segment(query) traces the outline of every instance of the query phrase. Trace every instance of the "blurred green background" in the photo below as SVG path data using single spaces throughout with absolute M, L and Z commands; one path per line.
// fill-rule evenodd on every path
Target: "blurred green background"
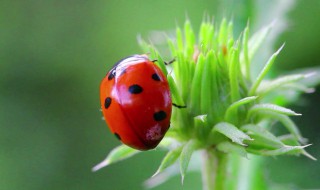
M 128 1 L 118 0 L 95 1 L 79 0 L 60 1 L 56 0 L 2 0 L 0 7 L 0 168 L 0 190 L 66 189 L 71 190 L 92 189 L 96 190 L 109 189 L 123 190 L 128 189 L 143 189 L 142 182 L 153 174 L 165 153 L 160 151 L 149 151 L 92 174 L 91 168 L 105 157 L 109 151 L 119 143 L 109 132 L 99 109 L 99 82 L 115 62 L 125 56 L 137 53 L 142 53 L 137 43 L 136 37 L 140 33 L 146 40 L 152 31 L 171 31 L 178 25 L 182 25 L 187 16 L 190 19 L 196 32 L 205 12 L 214 16 L 217 22 L 223 15 L 236 21 L 235 30 L 238 34 L 246 24 L 249 17 L 253 30 L 284 15 L 288 22 L 286 30 L 277 37 L 273 47 L 277 48 L 285 41 L 286 45 L 277 62 L 278 72 L 320 65 L 320 21 L 320 0 L 301 1 L 277 1 L 231 0 L 227 1 L 193 0 L 159 1 L 135 0 Z M 303 189 L 320 188 L 320 164 L 304 157 L 279 157 L 275 158 L 266 158 L 265 173 L 268 181 L 278 184 L 292 184 Z M 303 134 L 314 145 L 307 149 L 316 158 L 320 159 L 320 87 L 317 92 L 303 96 L 293 108 L 304 115 L 295 119 Z M 154 189 L 201 189 L 201 178 L 198 172 L 189 172 L 185 180 L 185 186 L 181 188 L 179 176 L 174 177 L 162 186 Z

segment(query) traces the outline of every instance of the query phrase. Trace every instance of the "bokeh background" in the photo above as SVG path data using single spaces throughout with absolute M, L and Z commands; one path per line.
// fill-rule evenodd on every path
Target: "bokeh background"
M 214 16 L 217 21 L 224 16 L 235 21 L 235 30 L 238 34 L 246 24 L 249 18 L 253 31 L 277 18 L 279 24 L 275 29 L 272 48 L 276 48 L 286 41 L 286 45 L 277 62 L 277 73 L 292 71 L 299 68 L 320 66 L 320 21 L 320 1 L 316 0 L 279 1 L 229 0 L 178 0 L 174 1 L 166 0 L 157 1 L 137 0 L 126 1 L 122 0 L 69 0 L 65 1 L 51 0 L 2 0 L 0 7 L 0 190 L 15 190 L 60 189 L 64 190 L 143 189 L 142 183 L 155 172 L 165 152 L 157 151 L 149 151 L 103 169 L 95 173 L 91 173 L 91 168 L 105 157 L 109 151 L 120 143 L 109 132 L 99 109 L 99 84 L 101 79 L 116 61 L 125 56 L 141 52 L 137 42 L 138 34 L 147 39 L 155 31 L 172 31 L 177 25 L 181 26 L 186 18 L 190 19 L 196 32 L 205 13 Z M 320 164 L 304 157 L 266 158 L 265 167 L 266 180 L 276 184 L 287 184 L 304 189 L 320 188 Z M 291 107 L 304 115 L 295 119 L 303 134 L 314 145 L 306 149 L 316 158 L 320 159 L 320 87 L 315 93 L 305 95 Z M 153 189 L 177 189 L 192 190 L 201 188 L 201 175 L 197 172 L 189 172 L 185 180 L 185 186 L 181 187 L 179 176 L 173 178 L 163 185 Z M 261 56 L 268 49 L 261 48 Z

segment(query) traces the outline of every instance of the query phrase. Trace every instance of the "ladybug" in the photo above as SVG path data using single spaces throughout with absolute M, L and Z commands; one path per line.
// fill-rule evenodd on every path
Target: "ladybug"
M 123 143 L 133 148 L 140 150 L 147 150 L 155 148 L 162 139 L 169 128 L 172 109 L 172 101 L 168 82 L 166 77 L 158 66 L 145 55 L 133 55 L 123 59 L 116 63 L 114 67 L 110 70 L 102 81 L 100 87 L 100 98 L 102 111 L 106 122 L 111 132 Z

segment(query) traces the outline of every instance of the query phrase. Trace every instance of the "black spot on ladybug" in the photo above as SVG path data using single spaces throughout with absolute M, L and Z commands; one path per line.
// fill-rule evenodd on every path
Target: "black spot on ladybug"
M 138 94 L 142 92 L 143 90 L 144 89 L 140 86 L 136 84 L 132 85 L 129 87 L 129 92 L 132 94 Z
M 154 73 L 153 75 L 152 73 L 152 79 L 156 81 L 160 81 L 160 78 L 158 74 Z
M 115 137 L 119 140 L 121 141 L 121 138 L 119 134 L 118 133 L 114 133 Z
M 155 121 L 160 121 L 165 119 L 167 115 L 166 114 L 164 111 L 158 111 L 160 112 L 155 112 L 153 116 Z
M 105 105 L 105 109 L 108 109 L 111 103 L 112 99 L 109 97 L 108 96 L 105 100 L 104 107 Z
M 113 69 L 110 71 L 109 77 L 108 75 L 108 80 L 111 80 L 115 77 L 116 71 L 117 70 Z

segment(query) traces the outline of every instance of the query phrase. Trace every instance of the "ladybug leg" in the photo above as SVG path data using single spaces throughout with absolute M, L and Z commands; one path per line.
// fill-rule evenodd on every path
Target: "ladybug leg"
M 173 63 L 174 61 L 175 63 L 175 58 L 172 59 L 172 60 L 168 62 L 164 62 L 165 65 L 168 65 Z
M 186 108 L 187 106 L 185 104 L 185 106 L 174 104 L 176 103 L 172 103 L 173 106 L 180 109 L 182 108 Z
M 174 61 L 175 63 L 175 59 L 172 60 L 168 62 L 164 62 L 165 65 L 168 65 L 173 63 Z M 153 62 L 157 62 L 159 60 L 155 59 L 153 60 L 151 61 Z

